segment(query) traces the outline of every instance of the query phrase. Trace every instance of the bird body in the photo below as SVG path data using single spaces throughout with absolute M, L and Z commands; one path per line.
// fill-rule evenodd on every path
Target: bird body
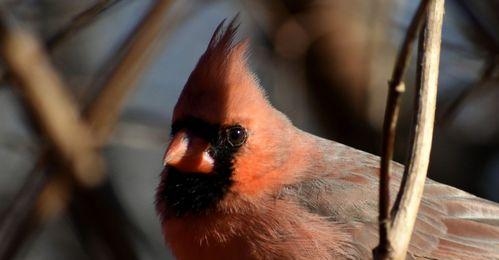
M 272 107 L 246 63 L 246 42 L 232 43 L 237 27 L 233 20 L 224 30 L 223 23 L 218 27 L 207 49 L 189 78 L 174 111 L 172 129 L 172 140 L 165 154 L 165 166 L 157 194 L 157 210 L 160 215 L 165 239 L 177 259 L 369 259 L 378 241 L 377 233 L 379 165 L 379 157 L 312 135 L 298 129 L 283 114 Z M 499 206 L 454 188 L 427 180 L 407 259 L 499 259 Z M 399 187 L 403 166 L 393 162 L 392 191 Z

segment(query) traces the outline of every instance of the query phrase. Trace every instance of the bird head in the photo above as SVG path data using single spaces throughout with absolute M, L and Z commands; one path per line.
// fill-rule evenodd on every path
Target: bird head
M 164 155 L 165 169 L 162 174 L 162 180 L 157 193 L 157 205 L 159 213 L 164 217 L 176 217 L 188 214 L 195 214 L 217 206 L 224 199 L 230 195 L 241 198 L 257 197 L 286 179 L 280 173 L 291 159 L 298 165 L 300 159 L 293 159 L 290 152 L 294 131 L 291 123 L 285 116 L 270 105 L 263 90 L 246 63 L 248 40 L 234 43 L 237 26 L 234 18 L 226 28 L 223 22 L 218 26 L 207 48 L 191 74 L 175 106 L 172 121 L 171 141 Z

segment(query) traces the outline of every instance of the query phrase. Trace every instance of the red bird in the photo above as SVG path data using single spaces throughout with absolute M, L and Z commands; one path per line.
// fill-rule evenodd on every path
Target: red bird
M 224 30 L 223 21 L 216 30 L 208 46 L 188 80 L 175 107 L 172 122 L 172 139 L 164 158 L 165 167 L 157 193 L 157 210 L 160 215 L 165 239 L 177 259 L 369 259 L 373 248 L 377 245 L 378 187 L 379 157 L 309 134 L 294 127 L 286 116 L 272 107 L 254 74 L 246 66 L 247 42 L 232 43 L 238 26 L 232 21 Z M 407 259 L 499 259 L 499 205 L 451 187 L 428 180 L 408 254 Z M 398 187 L 403 166 L 393 163 L 394 187 Z

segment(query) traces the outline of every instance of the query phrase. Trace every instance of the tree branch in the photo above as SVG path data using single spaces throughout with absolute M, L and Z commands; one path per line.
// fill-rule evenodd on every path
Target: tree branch
M 460 93 L 440 115 L 437 119 L 436 126 L 446 126 L 454 121 L 460 110 L 470 96 L 476 91 L 483 88 L 486 84 L 492 80 L 495 72 L 499 64 L 499 58 L 491 57 L 485 64 L 480 76 L 477 81 L 473 85 L 469 86 Z
M 98 0 L 96 3 L 76 16 L 66 25 L 54 35 L 48 39 L 46 45 L 49 52 L 58 47 L 62 43 L 80 30 L 94 21 L 99 16 L 116 4 L 120 2 L 120 0 Z
M 52 52 L 58 47 L 66 40 L 93 22 L 96 18 L 102 14 L 110 8 L 122 0 L 101 0 L 96 3 L 87 9 L 80 13 L 54 35 L 48 39 L 45 45 L 48 52 Z M 0 68 L 0 79 L 1 81 L 5 80 L 5 73 L 4 68 Z
M 104 83 L 104 86 L 91 106 L 85 112 L 88 122 L 92 128 L 95 137 L 100 145 L 103 145 L 108 138 L 118 118 L 119 113 L 127 95 L 131 92 L 142 73 L 151 61 L 154 53 L 160 43 L 163 42 L 169 33 L 173 28 L 166 24 L 166 17 L 173 2 L 172 0 L 158 0 L 150 9 L 148 13 L 134 32 L 129 40 L 123 48 L 126 52 L 121 60 Z M 166 28 L 168 32 L 164 32 Z
M 411 145 L 409 160 L 405 169 L 404 176 L 393 211 L 393 218 L 388 237 L 393 249 L 386 259 L 405 259 L 412 234 L 424 188 L 427 171 L 429 163 L 433 133 L 438 83 L 442 26 L 444 11 L 444 0 L 430 0 L 418 51 L 417 91 L 412 132 Z
M 140 75 L 142 71 L 141 66 L 145 67 L 152 59 L 153 45 L 157 45 L 168 36 L 168 33 L 161 33 L 161 29 L 166 27 L 166 16 L 173 0 L 160 0 L 151 6 L 150 10 L 129 39 L 120 50 L 125 50 L 125 54 L 120 52 L 122 59 L 101 91 L 106 98 L 99 98 L 91 106 L 96 106 L 93 110 L 95 114 L 109 113 L 112 115 L 96 124 L 91 113 L 87 121 L 92 125 L 92 132 L 98 131 L 103 127 L 109 130 L 116 121 L 120 110 L 127 94 L 133 89 L 135 81 Z M 34 213 L 36 217 L 36 223 L 40 223 L 57 215 L 67 206 L 72 190 L 73 182 L 69 181 L 64 175 L 57 174 L 48 180 L 48 182 L 43 188 L 36 202 L 20 208 L 18 215 L 29 215 L 32 211 L 32 205 L 36 204 L 37 209 Z M 93 138 L 92 142 L 97 148 L 101 146 L 112 131 L 106 131 L 97 138 Z M 19 233 L 25 224 L 24 218 L 18 218 L 9 230 L 17 230 Z M 6 224 L 3 220 L 8 219 L 11 212 L 9 212 L 2 220 L 2 226 Z M 20 76 L 32 77 L 28 72 Z M 86 197 L 92 196 L 92 194 L 87 192 Z M 22 192 L 20 197 L 27 197 Z M 36 111 L 36 106 L 32 105 L 33 110 Z M 4 244 L 9 248 L 11 243 Z M 14 200 L 13 204 L 17 204 L 18 200 Z M 130 250 L 120 250 L 127 253 Z M 171 30 L 174 26 L 171 26 L 167 28 Z M 95 139 L 102 140 L 98 143 Z M 36 50 L 41 51 L 40 46 Z M 126 67 L 132 67 L 133 71 Z M 43 62 L 48 64 L 48 60 Z M 66 132 L 66 134 L 71 134 L 71 132 Z M 4 254 L 0 251 L 0 256 Z M 128 259 L 133 255 L 128 255 Z M 101 102 L 103 99 L 107 102 Z M 42 117 L 41 121 L 46 119 Z M 1 241 L 7 241 L 2 238 Z M 43 56 L 42 60 L 47 57 Z M 17 244 L 14 248 L 18 248 Z
M 411 57 L 412 47 L 417 34 L 420 30 L 429 2 L 428 0 L 423 0 L 419 6 L 410 24 L 397 57 L 396 63 L 392 74 L 392 78 L 389 82 L 388 91 L 388 95 L 383 128 L 383 134 L 380 173 L 379 206 L 379 224 L 380 242 L 379 246 L 375 249 L 374 254 L 375 258 L 386 256 L 391 250 L 391 245 L 388 236 L 391 218 L 389 213 L 390 209 L 390 194 L 389 190 L 390 182 L 390 166 L 393 155 L 397 124 L 400 107 L 401 94 L 405 91 L 405 85 L 403 81 Z
M 121 49 L 126 51 L 121 60 L 112 72 L 94 101 L 86 108 L 86 120 L 91 129 L 96 145 L 100 147 L 105 144 L 106 140 L 111 136 L 112 130 L 118 119 L 119 114 L 126 99 L 135 86 L 136 82 L 147 65 L 151 62 L 154 52 L 157 48 L 160 42 L 164 42 L 169 34 L 160 32 L 167 26 L 166 18 L 169 8 L 173 1 L 169 0 L 159 0 L 154 4 L 128 40 Z M 58 185 L 54 185 L 50 188 L 56 189 L 61 188 L 61 191 L 43 191 L 47 194 L 39 205 L 41 211 L 45 204 L 53 200 L 58 200 L 62 193 L 69 192 L 66 188 Z M 52 215 L 45 210 L 42 211 Z
M 12 259 L 15 254 L 15 249 L 11 245 L 20 243 L 31 230 L 33 226 L 31 223 L 29 217 L 31 215 L 26 213 L 26 209 L 30 209 L 30 214 L 35 206 L 37 198 L 47 179 L 45 174 L 40 173 L 40 169 L 44 164 L 44 160 L 39 160 L 29 174 L 28 179 L 24 184 L 20 191 L 16 196 L 14 200 L 17 203 L 11 203 L 2 213 L 0 217 L 0 259 Z M 45 159 L 47 158 L 39 157 Z
M 54 147 L 54 151 L 59 155 L 62 164 L 69 169 L 76 181 L 83 186 L 91 186 L 96 185 L 102 181 L 104 168 L 103 162 L 96 150 L 95 143 L 88 128 L 79 117 L 79 110 L 69 94 L 65 85 L 54 68 L 50 63 L 49 58 L 36 38 L 9 19 L 8 13 L 3 12 L 0 18 L 1 37 L 0 52 L 7 66 L 8 73 L 14 77 L 21 93 L 29 106 L 40 128 L 49 141 L 50 145 Z

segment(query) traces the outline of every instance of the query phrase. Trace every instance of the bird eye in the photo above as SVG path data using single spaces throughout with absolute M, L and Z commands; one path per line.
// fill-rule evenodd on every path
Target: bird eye
M 226 134 L 227 141 L 234 147 L 238 147 L 245 143 L 247 138 L 247 133 L 245 129 L 243 127 L 239 126 L 235 126 L 228 128 Z

